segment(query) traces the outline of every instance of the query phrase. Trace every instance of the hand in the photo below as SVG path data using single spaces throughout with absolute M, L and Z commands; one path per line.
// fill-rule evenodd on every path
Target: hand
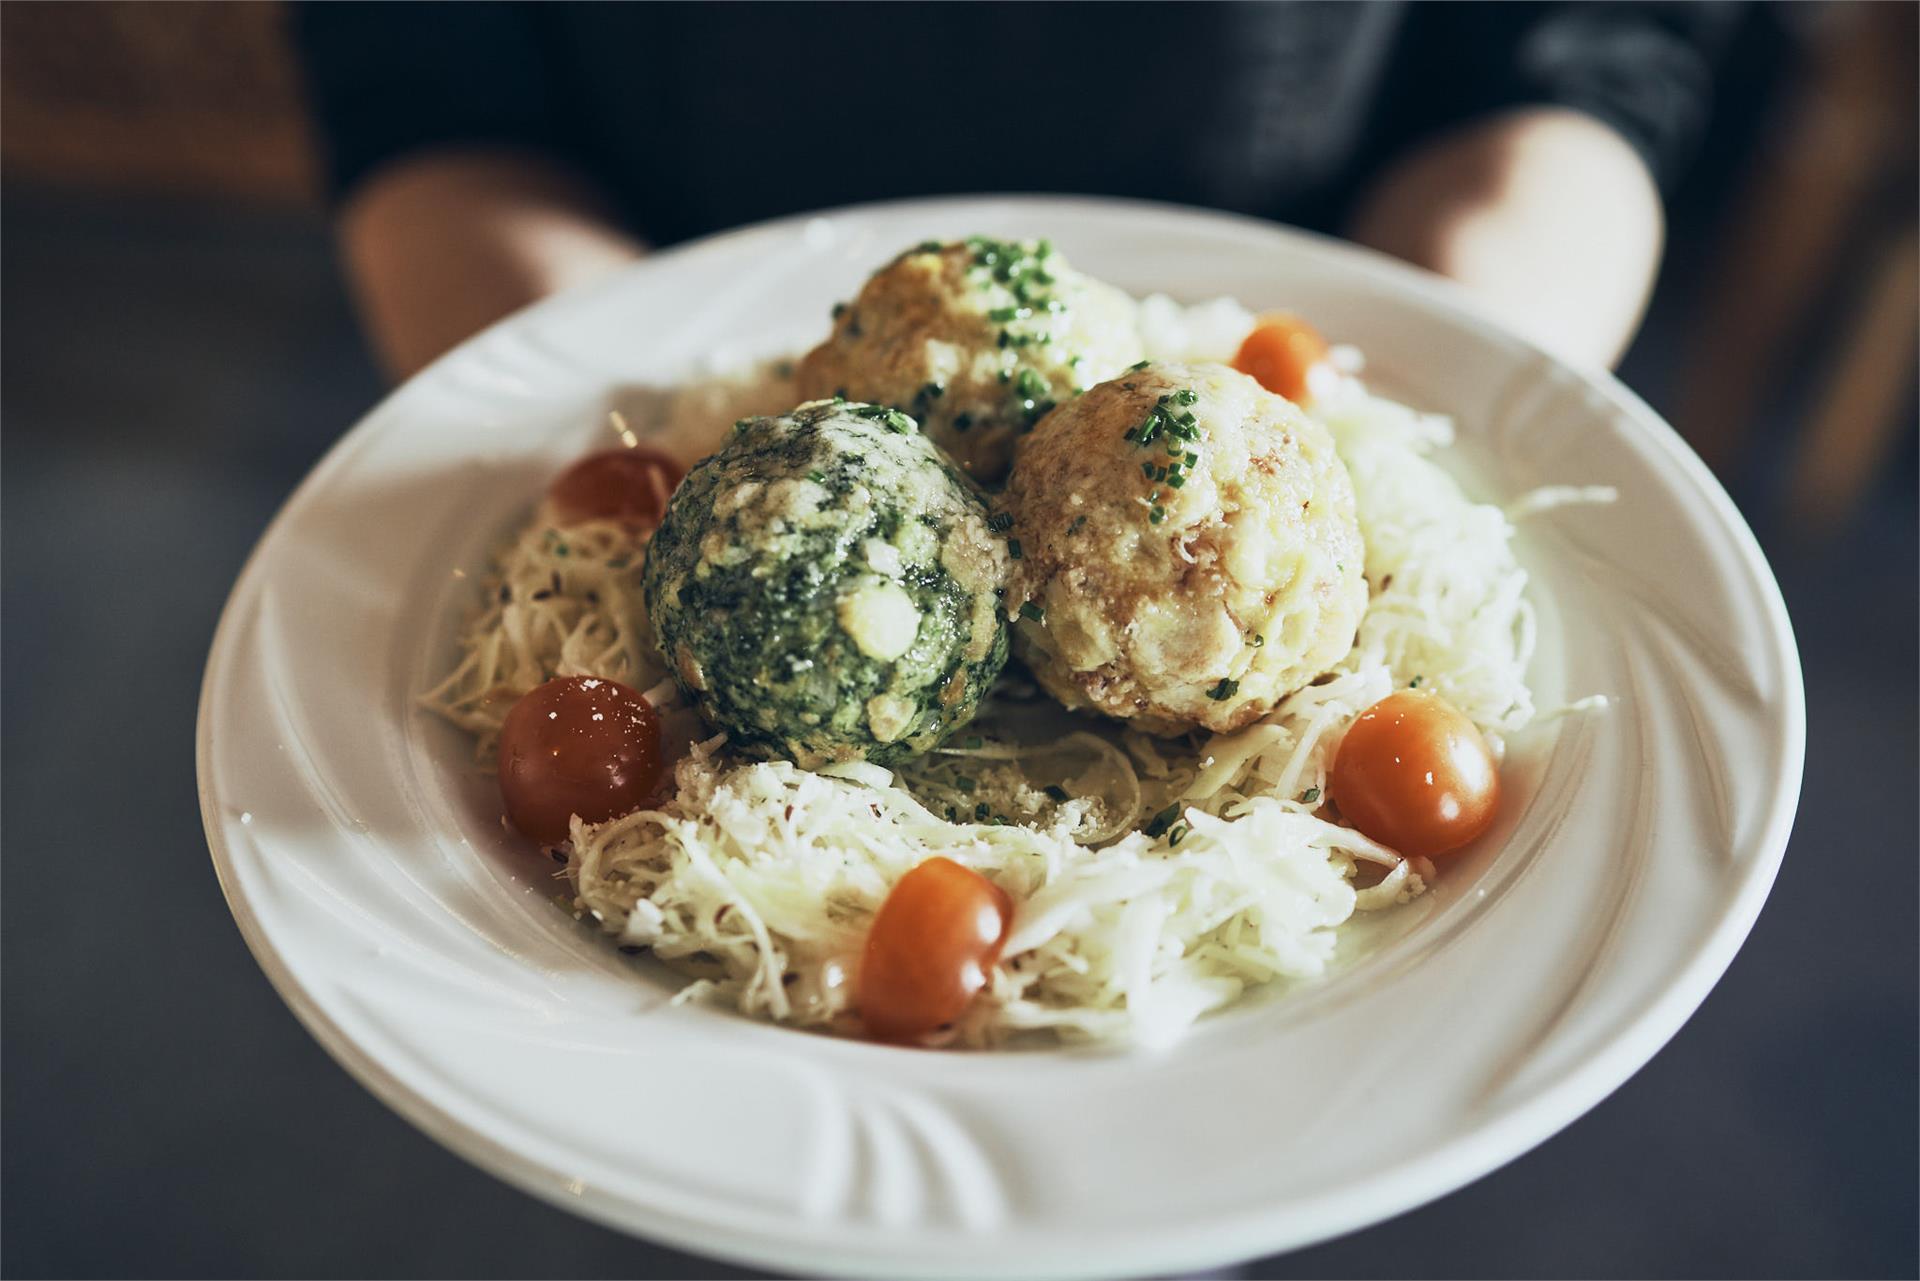
M 601 276 L 640 257 L 644 246 L 620 231 L 587 185 L 550 160 L 531 153 L 478 149 L 437 151 L 408 156 L 372 174 L 345 202 L 338 223 L 348 274 L 373 345 L 389 375 L 403 379 L 487 324 L 552 293 Z
M 1549 350 L 1581 363 L 1612 366 L 1637 330 L 1659 263 L 1665 231 L 1658 191 L 1643 161 L 1618 133 L 1592 117 L 1562 108 L 1533 108 L 1490 118 L 1443 136 L 1394 163 L 1370 189 L 1351 228 L 1353 239 L 1453 278 L 1468 289 L 1494 318 Z

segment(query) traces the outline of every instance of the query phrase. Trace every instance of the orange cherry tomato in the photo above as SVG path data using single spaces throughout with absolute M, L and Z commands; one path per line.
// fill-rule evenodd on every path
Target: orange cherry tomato
M 522 696 L 505 718 L 499 742 L 498 778 L 508 818 L 518 831 L 546 847 L 566 841 L 573 814 L 589 822 L 605 821 L 638 808 L 654 794 L 664 774 L 660 721 L 643 696 L 621 683 L 589 677 L 564 677 L 551 680 Z
M 1310 398 L 1309 375 L 1313 368 L 1327 361 L 1329 350 L 1327 342 L 1311 325 L 1297 317 L 1282 313 L 1267 313 L 1243 342 L 1233 362 L 1234 368 L 1254 378 L 1268 389 L 1296 403 L 1304 403 Z
M 551 484 L 548 494 L 560 524 L 575 524 L 593 520 L 614 520 L 633 528 L 655 528 L 664 515 L 669 498 L 684 477 L 684 470 L 673 460 L 659 451 L 636 447 L 610 450 L 591 454 L 568 467 Z
M 880 1040 L 911 1042 L 957 1019 L 987 983 L 989 970 L 998 960 L 1012 917 L 1010 896 L 981 875 L 949 859 L 934 856 L 903 875 L 885 899 L 868 933 L 858 979 L 858 1006 L 868 1035 Z
M 1498 808 L 1499 775 L 1487 743 L 1475 725 L 1449 703 L 1431 692 L 1407 690 L 1391 694 L 1362 713 L 1344 735 L 1328 778 L 1328 793 L 1343 817 L 1364 834 L 1408 856 L 1437 856 L 1467 844 L 1488 828 Z

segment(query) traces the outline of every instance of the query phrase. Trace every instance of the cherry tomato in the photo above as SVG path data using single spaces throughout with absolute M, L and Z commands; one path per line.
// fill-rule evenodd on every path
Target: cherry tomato
M 663 518 L 669 497 L 684 477 L 684 470 L 664 453 L 637 447 L 610 450 L 591 454 L 567 468 L 551 484 L 548 494 L 560 523 L 574 524 L 592 520 L 614 520 L 633 528 L 653 528 Z
M 1364 834 L 1408 856 L 1435 856 L 1461 847 L 1479 836 L 1492 821 L 1499 803 L 1499 777 L 1491 752 L 1475 724 L 1450 704 L 1431 692 L 1407 690 L 1391 694 L 1362 713 L 1344 735 L 1328 778 L 1328 793 L 1343 817 Z
M 885 899 L 868 934 L 859 975 L 858 1004 L 868 1035 L 881 1040 L 912 1041 L 956 1020 L 987 983 L 989 971 L 999 958 L 1011 921 L 1012 905 L 1008 895 L 981 875 L 949 859 L 937 856 L 922 862 L 902 877 Z
M 505 718 L 499 742 L 498 778 L 509 821 L 523 834 L 547 847 L 567 840 L 572 814 L 592 823 L 608 820 L 637 808 L 653 795 L 664 774 L 660 721 L 642 695 L 617 682 L 587 677 L 560 677 L 534 688 L 518 701 Z
M 1328 359 L 1329 347 L 1324 338 L 1310 325 L 1300 318 L 1282 313 L 1269 313 L 1262 316 L 1258 325 L 1243 342 L 1233 362 L 1234 368 L 1253 377 L 1266 388 L 1296 403 L 1305 403 L 1310 397 L 1310 371 Z

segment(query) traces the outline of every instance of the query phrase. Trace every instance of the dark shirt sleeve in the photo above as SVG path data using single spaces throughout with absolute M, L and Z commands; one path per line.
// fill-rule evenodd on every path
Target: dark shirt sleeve
M 1712 102 L 1714 65 L 1736 19 L 1732 5 L 1703 3 L 1672 6 L 1655 4 L 1573 5 L 1545 16 L 1518 35 L 1511 57 L 1512 94 L 1520 101 L 1537 100 L 1581 110 L 1613 126 L 1641 153 L 1664 191 L 1671 191 L 1693 158 L 1704 135 Z
M 1405 29 L 1399 102 L 1416 104 L 1388 124 L 1392 141 L 1405 146 L 1446 126 L 1492 112 L 1533 105 L 1560 105 L 1585 112 L 1615 128 L 1645 160 L 1664 192 L 1671 193 L 1691 162 L 1705 132 L 1712 103 L 1715 64 L 1740 20 L 1739 4 L 1703 3 L 1504 3 L 1416 4 Z
M 292 38 L 304 70 L 311 108 L 325 150 L 329 191 L 336 200 L 383 163 L 410 151 L 446 145 L 481 144 L 517 146 L 566 155 L 568 134 L 561 122 L 561 96 L 554 85 L 537 7 L 513 3 L 369 3 L 321 0 L 292 7 Z

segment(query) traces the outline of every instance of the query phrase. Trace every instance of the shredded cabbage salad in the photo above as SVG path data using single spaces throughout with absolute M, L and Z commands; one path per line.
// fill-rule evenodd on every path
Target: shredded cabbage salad
M 987 1045 L 1036 1029 L 1067 1039 L 1163 1046 L 1255 984 L 1320 977 L 1332 959 L 1339 927 L 1357 912 L 1384 910 L 1422 893 L 1433 871 L 1319 815 L 1319 799 L 1342 731 L 1366 707 L 1410 684 L 1435 689 L 1482 728 L 1495 752 L 1537 714 L 1526 676 L 1536 631 L 1507 511 L 1471 501 L 1433 457 L 1452 443 L 1452 424 L 1368 393 L 1353 349 L 1335 349 L 1335 373 L 1316 386 L 1313 411 L 1331 429 L 1355 485 L 1371 600 L 1353 650 L 1329 673 L 1235 734 L 1166 739 L 1064 713 L 1009 671 L 975 722 L 934 752 L 895 771 L 860 762 L 816 771 L 737 757 L 684 706 L 648 640 L 639 587 L 645 537 L 606 523 L 555 529 L 544 510 L 498 556 L 486 603 L 461 633 L 459 664 L 422 702 L 474 735 L 480 760 L 489 761 L 504 715 L 522 693 L 559 674 L 609 677 L 643 691 L 661 712 L 677 767 L 669 800 L 598 826 L 574 821 L 565 867 L 581 915 L 693 979 L 676 999 L 715 1001 L 783 1023 L 857 1033 L 853 976 L 868 925 L 894 883 L 922 860 L 943 855 L 992 879 L 1016 904 L 1010 933 L 987 990 L 949 1034 L 952 1044 Z M 1142 338 L 1154 359 L 1229 359 L 1255 318 L 1228 299 L 1188 309 L 1157 296 L 1140 304 Z M 1515 503 L 1515 516 L 1569 502 L 1606 501 L 1607 491 L 1554 489 Z

